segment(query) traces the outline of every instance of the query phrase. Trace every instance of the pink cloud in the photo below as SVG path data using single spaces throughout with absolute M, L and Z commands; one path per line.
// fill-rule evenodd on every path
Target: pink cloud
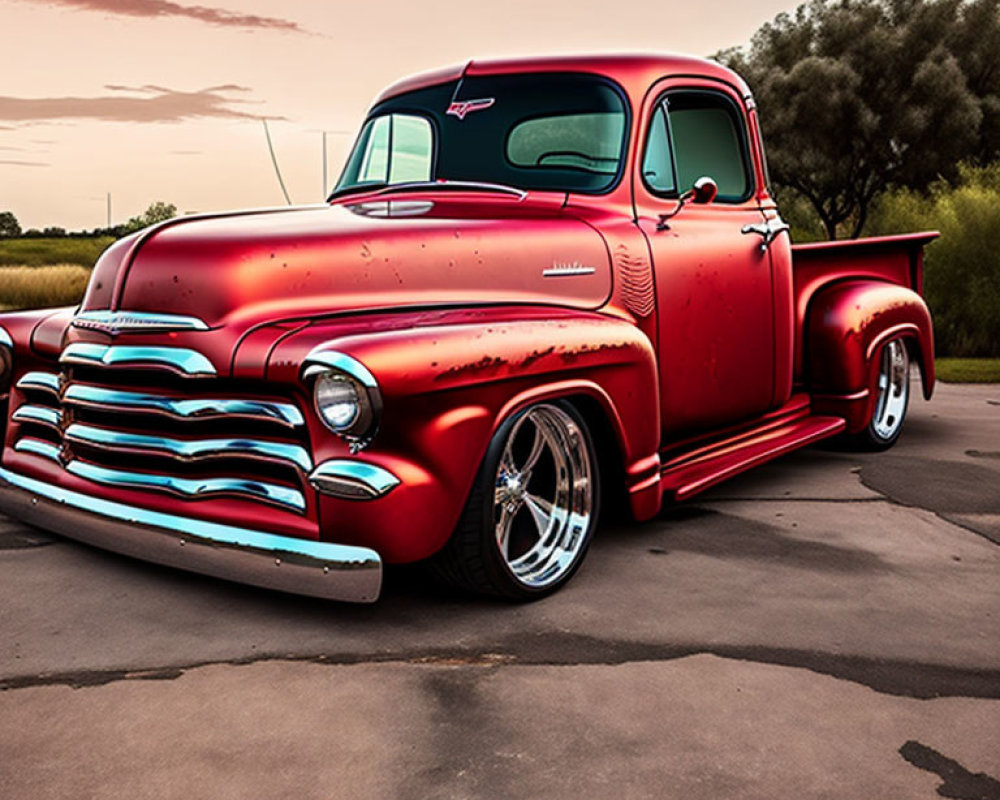
M 26 123 L 69 118 L 124 122 L 177 122 L 184 119 L 212 117 L 216 118 L 263 119 L 264 115 L 253 114 L 231 106 L 248 102 L 227 96 L 234 92 L 248 92 L 244 86 L 224 85 L 193 92 L 183 92 L 156 86 L 131 87 L 119 86 L 106 86 L 116 94 L 93 97 L 72 97 L 28 98 L 0 96 L 0 121 Z M 140 96 L 122 96 L 123 92 Z
M 281 30 L 295 32 L 303 32 L 297 23 L 278 18 L 248 14 L 240 14 L 222 9 L 203 6 L 187 6 L 167 0 L 28 0 L 38 4 L 65 7 L 139 17 L 183 17 L 222 26 Z
M 6 160 L 0 159 L 0 165 L 22 166 L 31 167 L 47 167 L 52 165 L 48 163 L 14 160 Z

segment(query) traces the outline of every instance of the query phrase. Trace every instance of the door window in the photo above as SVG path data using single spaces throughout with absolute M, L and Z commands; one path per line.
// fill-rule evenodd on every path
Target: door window
M 656 107 L 650 125 L 642 168 L 643 180 L 654 194 L 674 196 L 692 187 L 695 181 L 704 176 L 711 177 L 717 184 L 719 191 L 717 200 L 721 202 L 742 202 L 748 198 L 752 188 L 743 123 L 735 104 L 724 94 L 708 91 L 674 91 L 665 96 Z

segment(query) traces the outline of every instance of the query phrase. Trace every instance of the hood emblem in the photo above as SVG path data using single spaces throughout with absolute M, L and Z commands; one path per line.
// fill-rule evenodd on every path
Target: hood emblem
M 482 98 L 464 101 L 453 101 L 449 106 L 445 115 L 451 115 L 463 120 L 468 113 L 476 111 L 484 110 L 494 105 L 496 98 Z
M 200 319 L 190 316 L 129 311 L 89 311 L 79 313 L 72 319 L 72 325 L 77 328 L 100 331 L 112 335 L 125 331 L 142 331 L 146 332 L 176 330 L 207 330 L 208 326 Z

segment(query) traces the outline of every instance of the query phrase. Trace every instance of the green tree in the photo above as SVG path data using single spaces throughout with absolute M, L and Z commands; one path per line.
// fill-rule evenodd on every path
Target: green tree
M 0 238 L 15 238 L 21 236 L 22 231 L 19 222 L 13 213 L 8 211 L 0 212 Z
M 756 32 L 749 47 L 721 52 L 717 58 L 746 77 L 757 99 L 773 177 L 779 200 L 792 195 L 806 199 L 831 240 L 844 225 L 851 238 L 860 235 L 875 197 L 887 189 L 902 187 L 922 191 L 938 178 L 954 179 L 961 160 L 995 158 L 1000 142 L 1000 0 L 812 0 L 791 14 L 782 14 Z M 809 227 L 808 220 L 792 220 L 801 227 Z
M 154 224 L 168 220 L 177 215 L 177 207 L 173 204 L 168 204 L 161 201 L 156 201 L 151 203 L 144 213 L 136 217 L 132 217 L 124 226 L 125 233 L 131 233 Z

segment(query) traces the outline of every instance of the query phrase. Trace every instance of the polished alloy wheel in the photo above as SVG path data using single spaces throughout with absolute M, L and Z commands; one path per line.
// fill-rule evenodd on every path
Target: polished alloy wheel
M 574 405 L 562 399 L 522 408 L 505 419 L 494 432 L 454 532 L 446 544 L 427 564 L 440 581 L 464 591 L 521 601 L 537 600 L 561 588 L 573 575 L 585 557 L 598 518 L 600 501 L 600 473 L 588 426 Z
M 882 348 L 880 368 L 878 378 L 876 402 L 870 425 L 874 437 L 884 442 L 893 442 L 898 435 L 904 419 L 908 401 L 909 387 L 909 361 L 906 349 L 902 341 L 897 339 L 889 342 Z
M 544 404 L 533 407 L 517 419 L 507 436 L 496 472 L 493 511 L 496 545 L 504 562 L 518 582 L 531 588 L 544 588 L 557 582 L 573 568 L 585 543 L 594 509 L 591 453 L 582 429 L 565 411 L 553 405 Z

